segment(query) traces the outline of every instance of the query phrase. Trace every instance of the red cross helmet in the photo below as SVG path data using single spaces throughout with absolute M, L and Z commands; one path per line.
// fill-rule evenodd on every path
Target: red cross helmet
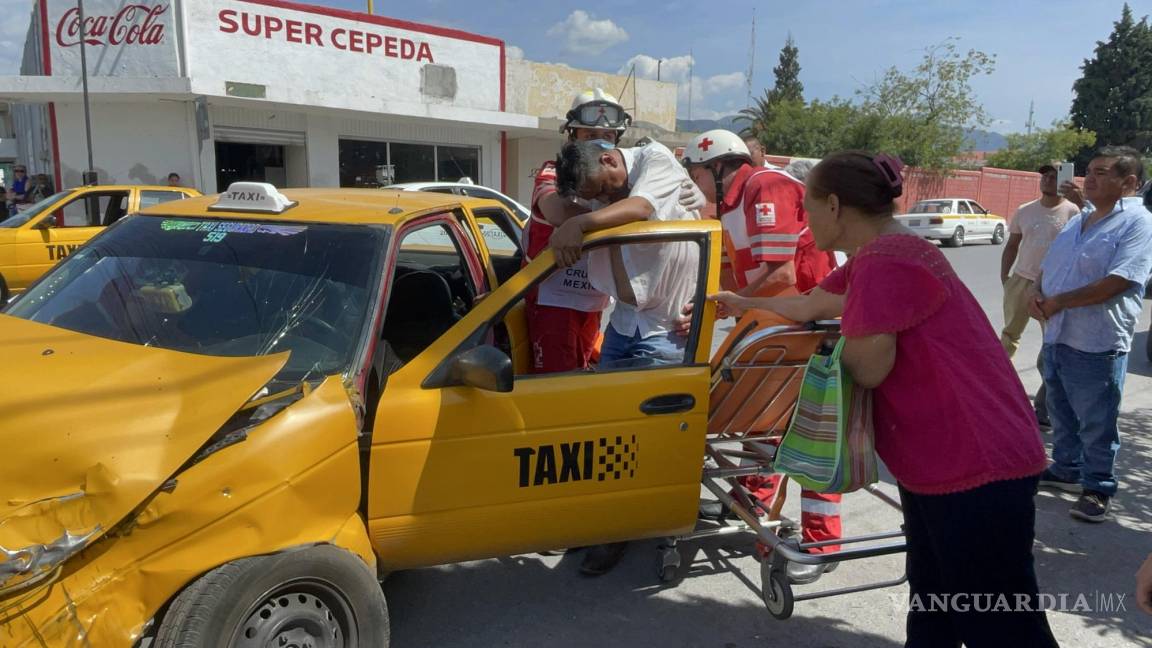
M 576 128 L 595 128 L 613 130 L 617 131 L 620 135 L 631 125 L 632 119 L 631 115 L 627 113 L 615 97 L 599 88 L 595 88 L 578 93 L 574 98 L 571 107 L 566 116 L 566 122 L 561 128 L 561 132 Z
M 694 138 L 685 148 L 682 160 L 684 165 L 702 164 L 717 159 L 731 157 L 739 157 L 751 163 L 751 154 L 740 136 L 730 131 L 722 129 L 714 129 L 702 133 Z

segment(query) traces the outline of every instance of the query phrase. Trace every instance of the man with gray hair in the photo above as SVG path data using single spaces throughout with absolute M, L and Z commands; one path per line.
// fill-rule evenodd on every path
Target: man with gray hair
M 1141 198 L 1134 195 L 1144 178 L 1143 165 L 1138 152 L 1130 147 L 1106 147 L 1099 150 L 1089 164 L 1084 182 L 1084 196 L 1091 202 L 1057 234 L 1041 264 L 1029 308 L 1031 316 L 1045 323 L 1042 372 L 1053 433 L 1053 462 L 1041 477 L 1040 486 L 1081 493 L 1070 513 L 1073 518 L 1093 523 L 1107 520 L 1111 500 L 1119 486 L 1113 469 L 1120 442 L 1117 423 L 1130 347 L 1141 311 L 1144 286 L 1152 269 L 1152 214 L 1143 206 Z M 1078 191 L 1064 193 L 1074 203 L 1080 202 Z
M 616 301 L 601 351 L 601 366 L 680 363 L 683 359 L 685 338 L 674 333 L 674 324 L 683 305 L 692 299 L 697 280 L 698 250 L 695 243 L 678 242 L 653 244 L 632 244 L 592 250 L 589 254 L 589 279 L 595 288 L 611 295 Z M 606 207 L 570 218 L 553 233 L 550 242 L 560 266 L 572 265 L 581 257 L 584 233 L 645 220 L 697 220 L 699 213 L 680 204 L 679 195 L 687 175 L 670 150 L 656 141 L 640 148 L 615 148 L 593 141 L 566 144 L 557 161 L 557 185 L 560 195 L 598 201 Z
M 697 283 L 699 256 L 698 244 L 687 241 L 664 243 L 633 243 L 598 248 L 588 251 L 588 275 L 593 287 L 614 297 L 615 303 L 600 352 L 601 368 L 680 364 L 684 361 L 686 338 L 674 331 L 682 306 L 692 300 Z M 562 197 L 599 201 L 605 207 L 569 218 L 553 232 L 550 243 L 560 266 L 573 265 L 581 256 L 585 233 L 645 220 L 698 220 L 698 212 L 682 206 L 679 201 L 682 183 L 689 178 L 670 150 L 656 141 L 639 148 L 615 148 L 609 143 L 579 141 L 566 144 L 557 160 L 557 188 Z M 590 547 L 579 570 L 593 576 L 608 573 L 620 560 L 628 543 L 622 542 Z

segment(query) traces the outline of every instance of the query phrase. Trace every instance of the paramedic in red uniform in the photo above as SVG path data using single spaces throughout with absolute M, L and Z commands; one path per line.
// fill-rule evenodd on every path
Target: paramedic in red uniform
M 531 370 L 535 373 L 552 373 L 587 369 L 596 351 L 596 344 L 600 336 L 600 316 L 610 303 L 610 297 L 592 287 L 588 277 L 587 258 L 583 256 L 575 265 L 558 270 L 526 295 L 526 318 L 533 359 Z M 537 171 L 531 202 L 531 216 L 524 232 L 525 265 L 547 248 L 554 230 L 572 216 L 598 208 L 599 203 L 562 198 L 556 191 L 556 171 L 554 161 L 547 161 Z M 562 131 L 567 133 L 567 142 L 600 140 L 617 144 L 631 122 L 631 118 L 614 96 L 596 88 L 576 94 Z M 686 180 L 679 197 L 680 204 L 690 210 L 697 210 L 704 205 L 704 196 L 693 183 Z
M 686 147 L 683 162 L 707 199 L 717 203 L 717 213 L 723 228 L 724 255 L 721 283 L 740 295 L 762 297 L 808 292 L 836 267 L 832 253 L 817 250 L 803 207 L 804 185 L 783 171 L 754 166 L 748 147 L 739 136 L 727 130 L 717 129 L 700 134 Z M 840 495 L 816 493 L 804 490 L 801 496 L 802 542 L 828 541 L 841 538 Z M 754 475 L 741 478 L 741 482 L 768 510 L 775 495 L 779 480 L 779 475 Z M 826 566 L 789 563 L 789 578 L 796 583 L 812 582 L 825 571 Z M 808 550 L 814 552 L 836 551 L 840 547 L 832 545 Z M 702 514 L 721 515 L 723 510 L 704 510 Z
M 582 258 L 576 265 L 558 270 L 526 295 L 526 318 L 533 359 L 531 370 L 535 373 L 550 373 L 587 369 L 600 333 L 600 314 L 611 302 L 608 296 L 592 288 L 588 280 L 586 258 Z M 556 174 L 554 161 L 547 161 L 537 171 L 531 202 L 531 216 L 524 232 L 525 265 L 547 248 L 554 229 L 570 217 L 585 210 L 573 201 L 562 198 L 556 191 Z M 567 133 L 568 141 L 603 140 L 616 144 L 632 119 L 614 97 L 597 88 L 576 95 L 562 130 Z

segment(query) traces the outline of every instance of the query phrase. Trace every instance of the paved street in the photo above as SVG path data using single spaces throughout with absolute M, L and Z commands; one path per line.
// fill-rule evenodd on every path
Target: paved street
M 576 573 L 581 554 L 565 557 L 517 556 L 393 574 L 386 584 L 396 648 L 432 646 L 549 646 L 553 648 L 596 646 L 711 646 L 729 648 L 752 646 L 889 647 L 903 645 L 903 615 L 893 603 L 907 592 L 905 587 L 798 603 L 792 620 L 774 621 L 760 602 L 759 564 L 752 556 L 751 536 L 740 535 L 682 546 L 685 563 L 692 565 L 683 579 L 665 585 L 655 577 L 656 541 L 635 543 L 621 565 L 607 576 L 591 580 Z M 1132 599 L 1133 573 L 1152 546 L 1152 445 L 1147 433 L 1152 426 L 1152 369 L 1143 354 L 1150 318 L 1147 302 L 1130 362 L 1121 419 L 1123 442 L 1118 469 L 1122 490 L 1115 502 L 1115 520 L 1096 526 L 1074 522 L 1066 512 L 1074 497 L 1044 493 L 1038 498 L 1037 559 L 1042 592 L 1068 595 L 1068 611 L 1049 614 L 1056 636 L 1064 646 L 1091 647 L 1152 645 L 1152 618 L 1139 611 Z M 1001 325 L 999 267 L 1000 247 L 978 244 L 945 253 L 979 299 L 997 331 Z M 852 534 L 896 528 L 899 514 L 864 493 L 844 498 L 845 533 Z M 903 560 L 894 557 L 845 564 L 817 586 L 856 584 L 899 576 Z M 1033 324 L 1026 333 L 1016 364 L 1026 388 L 1033 391 L 1040 381 L 1032 364 L 1040 345 L 1039 328 Z M 1118 602 L 1121 594 L 1126 611 L 1099 611 L 1101 601 Z M 1093 611 L 1070 611 L 1081 593 Z M 790 497 L 788 514 L 798 519 L 798 491 Z M 972 537 L 971 542 L 997 542 L 997 537 Z

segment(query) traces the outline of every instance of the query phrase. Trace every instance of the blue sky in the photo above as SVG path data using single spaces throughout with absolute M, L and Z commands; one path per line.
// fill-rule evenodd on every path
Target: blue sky
M 912 1 L 858 0 L 761 1 L 731 0 L 720 2 L 593 0 L 579 3 L 512 0 L 399 2 L 376 0 L 376 13 L 495 36 L 522 50 L 525 58 L 617 73 L 638 55 L 638 72 L 656 77 L 650 58 L 664 58 L 660 76 L 686 81 L 688 52 L 694 60 L 693 73 L 701 82 L 694 85 L 693 118 L 708 118 L 734 113 L 747 104 L 744 75 L 749 65 L 752 9 L 756 8 L 756 55 L 752 88 L 756 95 L 773 82 L 772 68 L 789 32 L 798 44 L 806 98 L 848 96 L 891 66 L 912 67 L 927 47 L 954 35 L 963 49 L 976 48 L 997 55 L 996 72 L 975 82 L 974 91 L 996 121 L 992 129 L 1006 133 L 1024 129 L 1031 101 L 1035 101 L 1035 122 L 1043 127 L 1067 115 L 1082 59 L 1091 56 L 1097 40 L 1106 39 L 1122 10 L 1123 0 Z M 325 4 L 358 10 L 367 5 L 354 0 L 320 0 Z M 1152 2 L 1141 0 L 1130 3 L 1137 18 L 1152 11 Z M 679 116 L 688 117 L 686 89 L 682 89 Z M 580 33 L 569 39 L 561 27 Z
M 1123 0 L 974 1 L 848 0 L 691 2 L 680 0 L 626 0 L 546 3 L 521 0 L 484 0 L 479 2 L 375 0 L 377 14 L 460 29 L 503 39 L 530 60 L 562 63 L 582 68 L 625 73 L 634 62 L 639 76 L 655 78 L 656 59 L 663 59 L 661 77 L 682 82 L 679 117 L 688 118 L 687 83 L 691 52 L 693 82 L 692 118 L 711 118 L 734 113 L 747 104 L 746 74 L 750 58 L 752 9 L 756 8 L 756 51 L 752 91 L 757 95 L 773 83 L 772 67 L 789 32 L 798 44 L 806 98 L 848 96 L 892 65 L 907 68 L 917 64 L 925 47 L 956 36 L 962 49 L 976 48 L 997 56 L 996 71 L 973 84 L 978 98 L 995 120 L 992 130 L 1004 132 L 1023 130 L 1031 101 L 1035 101 L 1035 122 L 1043 127 L 1068 114 L 1072 86 L 1084 58 L 1091 56 L 1097 40 L 1106 39 L 1121 11 Z M 0 14 L 9 18 L 0 23 L 0 74 L 15 74 L 31 0 L 0 0 Z M 366 0 L 311 0 L 319 4 L 364 11 Z M 1131 2 L 1137 18 L 1152 11 L 1152 1 Z

